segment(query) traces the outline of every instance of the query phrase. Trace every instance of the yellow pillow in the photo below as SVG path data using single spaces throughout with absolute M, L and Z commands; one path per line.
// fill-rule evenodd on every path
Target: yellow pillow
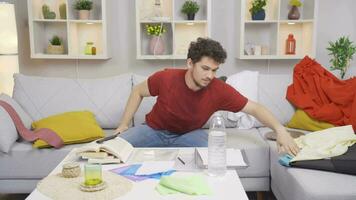
M 329 128 L 334 127 L 334 125 L 329 123 L 316 120 L 312 118 L 305 112 L 303 110 L 297 109 L 295 113 L 289 122 L 288 121 L 287 127 L 292 128 L 301 129 L 311 131 L 316 131 L 325 129 Z
M 61 137 L 64 142 L 64 144 L 68 144 L 81 143 L 92 141 L 99 138 L 104 137 L 103 131 L 97 123 L 95 119 L 94 114 L 88 111 L 78 111 L 76 112 L 68 112 L 61 114 L 51 116 L 32 123 L 32 129 L 37 130 L 43 128 L 48 128 L 54 131 Z M 41 140 L 37 140 L 32 146 L 39 148 L 50 147 L 45 141 Z

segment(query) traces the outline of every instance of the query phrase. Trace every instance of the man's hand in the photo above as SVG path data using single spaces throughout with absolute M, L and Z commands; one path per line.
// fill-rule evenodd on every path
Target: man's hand
M 128 128 L 128 126 L 123 126 L 121 125 L 115 130 L 114 135 L 117 135 L 127 130 Z
M 296 143 L 295 143 L 293 138 L 291 137 L 290 133 L 285 130 L 283 131 L 281 131 L 277 132 L 277 145 L 278 151 L 279 153 L 284 152 L 294 156 L 296 156 L 300 149 L 299 148 Z

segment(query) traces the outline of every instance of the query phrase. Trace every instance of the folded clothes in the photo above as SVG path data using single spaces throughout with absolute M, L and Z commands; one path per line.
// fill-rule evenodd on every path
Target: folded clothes
M 192 195 L 211 195 L 212 191 L 210 187 L 207 183 L 203 176 L 199 175 L 192 175 L 194 176 L 184 177 L 178 177 L 172 176 L 162 177 L 159 183 L 156 187 L 156 190 L 162 195 L 181 193 Z
M 131 180 L 136 182 L 138 181 L 142 181 L 148 179 L 159 179 L 163 176 L 168 176 L 172 174 L 176 170 L 171 170 L 163 172 L 147 175 L 135 175 L 135 174 L 137 171 L 142 165 L 143 164 L 133 164 L 135 165 L 130 165 L 117 168 L 110 170 L 112 172 L 116 174 L 118 174 L 127 178 Z

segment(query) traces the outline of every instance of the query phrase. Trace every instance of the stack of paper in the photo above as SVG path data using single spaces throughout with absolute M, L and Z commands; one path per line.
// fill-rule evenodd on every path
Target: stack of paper
M 226 150 L 226 161 L 227 167 L 244 167 L 248 166 L 245 161 L 243 157 L 242 153 L 240 149 L 235 149 L 229 148 L 227 149 Z M 197 151 L 203 163 L 201 163 L 205 166 L 209 165 L 208 164 L 208 148 L 197 148 Z

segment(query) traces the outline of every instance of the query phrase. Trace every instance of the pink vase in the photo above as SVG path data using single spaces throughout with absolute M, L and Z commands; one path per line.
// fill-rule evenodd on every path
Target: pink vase
M 150 41 L 149 48 L 150 53 L 154 55 L 162 55 L 164 52 L 165 51 L 163 39 L 159 36 L 153 36 Z

